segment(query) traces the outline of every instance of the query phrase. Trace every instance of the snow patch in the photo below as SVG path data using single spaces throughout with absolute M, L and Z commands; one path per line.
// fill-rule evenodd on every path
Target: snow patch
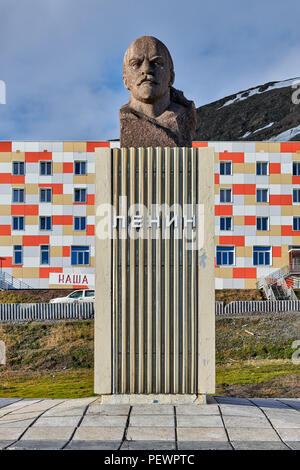
M 270 123 L 262 128 L 260 128 L 254 131 L 250 132 L 246 132 L 241 138 L 245 138 L 249 136 L 251 134 L 253 134 L 265 129 L 270 127 L 274 125 L 274 122 Z
M 264 91 L 260 91 L 258 90 L 262 87 L 260 86 L 255 88 L 251 90 L 246 90 L 242 92 L 238 93 L 234 99 L 229 100 L 222 105 L 219 109 L 237 102 L 242 101 L 256 94 L 261 94 L 271 90 L 276 89 L 288 87 L 293 85 L 300 84 L 300 77 L 295 77 L 297 78 L 282 81 L 274 83 L 273 85 L 269 85 Z M 247 94 L 247 96 L 241 96 L 245 94 Z
M 285 141 L 289 141 L 295 136 L 300 133 L 300 125 L 285 131 L 276 136 L 274 136 L 267 140 L 277 142 Z

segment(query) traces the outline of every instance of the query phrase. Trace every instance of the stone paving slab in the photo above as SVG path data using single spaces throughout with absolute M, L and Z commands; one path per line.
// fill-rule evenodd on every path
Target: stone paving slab
M 178 416 L 177 417 L 177 424 L 178 428 L 184 427 L 188 427 L 192 428 L 197 427 L 219 427 L 223 428 L 223 424 L 222 420 L 220 416 L 212 415 L 203 415 L 205 416 L 198 415 L 194 416 L 190 415 L 180 415 Z
M 93 440 L 85 441 L 87 440 L 80 441 L 82 440 L 75 440 L 77 441 L 72 440 L 65 448 L 64 450 L 117 450 L 120 448 L 121 444 L 121 440 L 119 441 L 110 441 Z
M 271 428 L 239 427 L 227 428 L 229 436 L 230 441 L 257 441 L 258 439 L 261 441 L 280 441 L 279 437 L 274 430 L 270 427 Z
M 186 450 L 190 451 L 197 450 L 233 450 L 232 447 L 228 441 L 181 441 L 179 442 L 178 443 L 178 450 Z
M 169 427 L 174 427 L 174 415 L 139 415 L 134 414 L 130 418 L 129 426 L 132 427 L 132 426 L 145 427 L 151 426 L 152 427 L 165 427 L 165 426 Z
M 240 406 L 228 404 L 220 404 L 220 409 L 223 416 L 248 416 L 252 417 L 257 416 L 264 416 L 262 411 L 258 408 L 254 406 L 248 406 L 244 405 Z
M 226 434 L 224 429 L 220 427 L 201 427 L 195 428 L 186 427 L 184 428 L 177 428 L 177 436 L 178 442 L 183 441 L 228 441 Z
M 300 450 L 300 441 L 286 441 L 286 444 L 293 450 Z
M 13 420 L 9 420 L 1 421 L 0 424 L 0 430 L 4 430 L 3 431 L 7 428 L 18 428 L 22 427 L 25 429 L 29 426 L 34 422 L 34 419 L 30 418 L 32 419 Z
M 0 408 L 8 406 L 10 404 L 14 403 L 18 401 L 20 401 L 20 399 L 18 398 L 0 398 Z
M 160 441 L 172 440 L 175 442 L 175 427 L 152 427 L 129 427 L 127 431 L 127 435 L 126 439 L 129 441 L 130 440 L 138 441 L 142 440 L 147 441 Z
M 232 444 L 235 450 L 289 450 L 289 448 L 283 443 L 279 441 L 280 442 L 266 441 L 232 441 Z
M 113 415 L 124 416 L 128 416 L 130 408 L 130 406 L 128 405 L 102 405 L 98 403 L 92 403 L 89 407 L 86 414 L 88 415 L 91 414 L 96 414 L 112 416 Z
M 124 433 L 124 427 L 97 427 L 93 426 L 87 427 L 88 426 L 83 427 L 81 426 L 77 429 L 73 439 L 74 441 L 79 440 L 85 440 L 118 441 L 122 441 Z
M 38 419 L 33 426 L 34 428 L 37 427 L 69 427 L 75 428 L 78 424 L 81 418 L 80 416 L 76 416 L 56 417 L 44 417 L 44 415 Z
M 125 427 L 127 420 L 127 416 L 118 416 L 114 415 L 110 416 L 104 415 L 96 415 L 92 414 L 94 415 L 85 416 L 81 424 L 82 427 L 87 426 L 111 427 L 113 426 L 126 428 Z
M 258 429 L 267 428 L 271 428 L 270 424 L 264 415 L 260 416 L 262 417 L 258 417 L 246 416 L 248 417 L 240 416 L 225 416 L 223 417 L 226 429 L 227 428 L 260 428 Z
M 219 415 L 219 409 L 218 405 L 212 404 L 210 405 L 177 405 L 176 408 L 176 412 L 177 416 L 180 415 Z
M 69 441 L 65 440 L 60 440 L 56 439 L 58 440 L 43 440 L 45 441 L 37 440 L 20 440 L 9 446 L 7 450 L 58 450 L 62 449 L 64 445 Z
M 147 440 L 145 441 L 142 440 L 138 441 L 127 441 L 123 442 L 123 443 L 120 450 L 156 450 L 161 451 L 172 450 L 176 450 L 176 446 L 175 441 L 153 441 Z
M 174 406 L 170 405 L 163 405 L 155 404 L 153 405 L 139 405 L 133 406 L 133 407 L 131 415 L 139 414 L 144 415 L 174 415 Z
M 74 430 L 74 427 L 57 426 L 38 426 L 34 425 L 28 429 L 22 438 L 22 440 L 67 440 L 70 438 Z
M 43 414 L 43 417 L 58 417 L 77 416 L 82 416 L 84 412 L 86 407 L 63 407 L 57 406 L 47 411 Z
M 4 449 L 5 448 L 9 445 L 13 443 L 15 441 L 13 440 L 1 440 L 0 443 L 0 450 Z
M 298 428 L 278 428 L 276 429 L 280 436 L 283 441 L 300 441 L 300 429 Z
M 18 439 L 21 435 L 26 429 L 25 425 L 24 427 L 6 427 L 0 428 L 0 441 L 7 440 L 13 441 Z

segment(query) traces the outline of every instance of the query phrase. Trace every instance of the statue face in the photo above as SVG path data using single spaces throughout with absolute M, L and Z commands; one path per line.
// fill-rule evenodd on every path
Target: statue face
M 168 91 L 173 81 L 171 74 L 170 65 L 168 55 L 164 46 L 154 38 L 150 37 L 143 37 L 134 41 L 127 50 L 124 61 L 124 82 L 125 86 L 131 93 L 136 100 L 146 103 L 154 103 L 164 96 Z

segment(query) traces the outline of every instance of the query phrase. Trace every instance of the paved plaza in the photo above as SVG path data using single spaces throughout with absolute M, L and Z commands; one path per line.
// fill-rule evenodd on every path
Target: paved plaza
M 98 397 L 80 399 L 32 399 L 0 398 L 0 450 L 76 450 L 100 449 L 107 450 L 216 450 L 271 449 L 300 450 L 300 399 L 245 399 L 222 397 L 210 397 L 206 405 L 189 404 L 176 406 L 159 404 L 135 405 L 102 405 Z

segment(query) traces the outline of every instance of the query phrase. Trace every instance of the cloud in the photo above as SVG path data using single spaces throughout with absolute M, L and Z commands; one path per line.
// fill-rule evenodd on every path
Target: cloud
M 194 99 L 197 106 L 264 82 L 300 75 L 297 69 L 299 62 L 300 31 L 298 25 L 299 4 L 294 0 L 287 0 L 279 6 L 268 0 L 250 2 L 234 0 L 205 2 L 201 0 L 153 0 L 149 2 L 141 0 L 113 0 L 109 2 L 102 0 L 27 0 L 23 2 L 16 0 L 2 0 L 0 38 L 1 76 L 7 87 L 7 105 L 0 105 L 1 139 L 24 140 L 104 140 L 119 137 L 118 108 L 128 101 L 128 92 L 124 89 L 122 81 L 122 61 L 125 50 L 134 39 L 145 34 L 154 35 L 163 41 L 169 49 L 174 60 L 176 77 L 175 86 L 183 90 L 188 99 Z

